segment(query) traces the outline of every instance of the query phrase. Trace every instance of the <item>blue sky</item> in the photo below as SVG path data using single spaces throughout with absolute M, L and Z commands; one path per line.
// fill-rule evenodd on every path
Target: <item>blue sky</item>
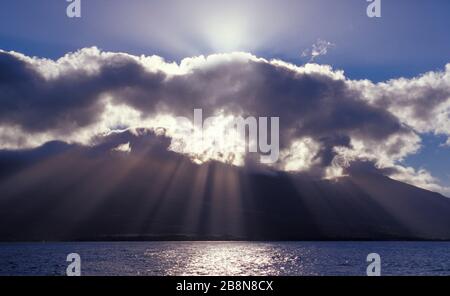
M 312 46 L 319 38 L 334 44 L 327 54 L 318 58 L 316 62 L 344 70 L 348 77 L 354 79 L 368 79 L 377 82 L 399 77 L 413 77 L 425 72 L 441 70 L 450 62 L 450 0 L 382 0 L 382 19 L 371 19 L 366 16 L 367 1 L 361 0 L 329 1 L 325 0 L 237 1 L 206 1 L 82 0 L 82 19 L 67 19 L 65 12 L 67 2 L 63 0 L 2 0 L 0 6 L 0 49 L 13 50 L 32 56 L 55 58 L 84 47 L 97 46 L 104 50 L 150 55 L 157 54 L 169 60 L 178 61 L 185 57 L 222 51 L 243 50 L 268 58 L 278 58 L 302 65 L 309 60 L 300 54 Z M 404 161 L 408 165 L 429 170 L 449 187 L 450 148 L 442 145 L 447 137 L 427 134 L 423 137 L 423 147 L 420 153 L 409 157 Z
M 299 57 L 302 50 L 309 47 L 319 38 L 335 43 L 333 50 L 319 61 L 344 69 L 351 78 L 368 78 L 377 81 L 400 76 L 413 76 L 426 71 L 442 69 L 449 60 L 450 52 L 450 33 L 448 35 L 450 2 L 445 0 L 434 0 L 430 1 L 408 0 L 382 1 L 382 19 L 369 19 L 366 15 L 367 2 L 363 0 L 330 1 L 326 0 L 236 1 L 187 1 L 117 0 L 96 0 L 82 1 L 82 19 L 68 19 L 65 14 L 66 2 L 62 0 L 6 0 L 1 3 L 0 18 L 0 48 L 14 50 L 28 54 L 54 58 L 83 47 L 95 45 L 105 50 L 122 51 L 138 54 L 159 54 L 167 58 L 176 60 L 199 53 L 205 54 L 223 50 L 215 47 L 215 42 L 222 39 L 222 27 L 230 26 L 233 31 L 241 31 L 241 39 L 250 41 L 238 42 L 228 49 L 250 51 L 260 56 L 281 58 L 298 63 L 306 62 Z

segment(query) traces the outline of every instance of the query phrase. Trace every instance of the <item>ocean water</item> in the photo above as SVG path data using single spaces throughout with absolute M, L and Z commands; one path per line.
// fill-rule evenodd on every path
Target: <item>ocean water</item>
M 242 275 L 269 276 L 284 275 L 290 276 L 353 275 L 365 275 L 367 266 L 366 258 L 369 253 L 378 253 L 381 257 L 381 275 L 450 275 L 450 242 L 77 242 L 75 243 L 0 243 L 0 275 L 64 275 L 68 264 L 65 259 L 69 253 L 78 253 L 81 257 L 81 267 L 82 275 L 111 275 L 115 276 L 128 275 L 154 275 L 158 276 L 169 275 L 226 275 L 233 276 Z

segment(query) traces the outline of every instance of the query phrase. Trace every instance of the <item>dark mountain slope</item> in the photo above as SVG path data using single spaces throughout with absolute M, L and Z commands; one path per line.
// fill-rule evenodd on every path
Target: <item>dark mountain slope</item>
M 53 144 L 12 156 L 6 152 L 0 153 L 0 163 L 9 165 L 1 168 L 0 189 L 0 241 L 30 240 L 127 239 L 232 239 L 265 240 L 319 240 L 450 239 L 450 198 L 396 181 L 375 173 L 354 172 L 349 176 L 334 180 L 317 180 L 303 176 L 274 172 L 262 173 L 213 162 L 201 165 L 194 164 L 184 157 L 166 150 L 168 144 L 165 139 L 147 137 L 147 140 L 131 138 L 133 152 L 129 154 L 112 152 L 115 141 L 90 148 L 60 144 Z

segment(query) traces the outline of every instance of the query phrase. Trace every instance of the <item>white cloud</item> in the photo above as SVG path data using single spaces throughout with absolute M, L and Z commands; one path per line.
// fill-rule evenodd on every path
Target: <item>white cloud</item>
M 0 52 L 0 97 L 5 103 L 0 110 L 0 149 L 32 148 L 52 140 L 91 145 L 98 136 L 117 130 L 140 128 L 163 129 L 172 139 L 171 150 L 188 155 L 197 161 L 214 159 L 239 165 L 244 163 L 245 154 L 227 154 L 234 148 L 232 139 L 224 151 L 199 149 L 194 140 L 186 136 L 189 126 L 178 123 L 175 116 L 191 116 L 194 108 L 201 108 L 211 115 L 219 112 L 224 120 L 231 115 L 278 116 L 280 120 L 281 160 L 274 166 L 289 171 L 316 172 L 325 176 L 339 176 L 354 161 L 365 160 L 373 163 L 392 177 L 421 187 L 446 193 L 448 189 L 438 185 L 438 181 L 426 171 L 403 167 L 400 162 L 409 155 L 419 152 L 421 143 L 420 134 L 427 132 L 448 135 L 450 144 L 450 64 L 441 72 L 431 72 L 419 77 L 410 79 L 402 78 L 376 84 L 367 80 L 350 80 L 345 77 L 344 72 L 327 65 L 308 64 L 300 67 L 280 60 L 268 60 L 246 53 L 220 54 L 187 58 L 178 63 L 168 62 L 157 56 L 135 56 L 124 53 L 103 52 L 96 48 L 88 48 L 67 55 L 55 61 L 27 56 L 17 53 Z M 322 42 L 314 47 L 311 53 L 316 57 L 327 52 L 330 42 Z M 226 129 L 219 123 L 211 133 L 216 134 L 226 133 Z
M 450 187 L 446 186 L 439 185 L 439 181 L 434 177 L 425 169 L 421 169 L 417 170 L 411 167 L 407 167 L 396 165 L 396 172 L 390 175 L 392 178 L 403 182 L 435 192 L 439 192 L 446 196 L 450 196 Z
M 130 145 L 130 142 L 126 142 L 128 143 L 121 144 L 111 150 L 115 152 L 130 153 L 132 149 Z
M 430 72 L 412 79 L 400 78 L 376 84 L 366 80 L 352 82 L 353 86 L 363 94 L 363 98 L 372 104 L 387 109 L 394 114 L 405 124 L 412 127 L 416 131 L 420 133 L 431 133 L 450 136 L 450 64 L 447 64 L 444 71 Z
M 312 46 L 312 48 L 304 50 L 301 55 L 303 57 L 309 57 L 309 62 L 311 62 L 315 61 L 318 57 L 323 56 L 327 54 L 331 48 L 335 47 L 335 44 L 332 43 L 328 41 L 320 39 L 318 39 Z

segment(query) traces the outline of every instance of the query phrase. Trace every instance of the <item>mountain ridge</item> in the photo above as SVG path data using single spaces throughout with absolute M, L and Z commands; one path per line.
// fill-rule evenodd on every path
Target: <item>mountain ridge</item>
M 167 150 L 167 140 L 150 138 L 141 143 L 132 143 L 134 151 L 128 154 L 110 151 L 117 143 L 113 142 L 91 147 L 56 143 L 18 153 L 15 161 L 8 152 L 0 152 L 0 241 L 48 241 L 130 239 L 141 240 L 154 239 L 222 240 L 450 240 L 450 198 L 397 181 L 372 171 L 352 171 L 351 175 L 332 180 L 322 180 L 303 175 L 272 171 L 261 171 L 214 162 L 195 164 L 186 157 Z

